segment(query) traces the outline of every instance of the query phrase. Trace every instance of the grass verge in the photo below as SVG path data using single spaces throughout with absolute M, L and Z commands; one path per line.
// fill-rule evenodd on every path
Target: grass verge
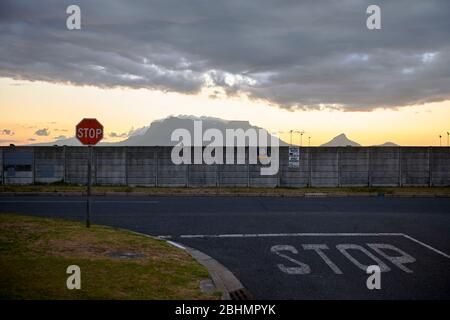
M 9 214 L 0 214 L 0 299 L 217 299 L 221 295 L 203 293 L 200 289 L 200 280 L 209 278 L 207 270 L 195 261 L 189 254 L 162 241 L 135 234 L 131 232 L 95 225 L 88 229 L 82 223 Z M 69 265 L 78 265 L 81 269 L 81 290 L 68 290 L 66 286 L 67 277 L 66 270 Z M 134 253 L 134 258 L 127 258 L 128 253 Z
M 180 195 L 231 195 L 235 194 L 250 195 L 268 195 L 291 196 L 303 196 L 309 193 L 323 193 L 331 195 L 377 195 L 375 194 L 428 196 L 432 195 L 445 196 L 450 196 L 450 187 L 351 187 L 329 188 L 261 188 L 229 187 L 186 188 L 158 187 L 142 187 L 120 186 L 93 186 L 92 190 L 95 194 L 112 193 L 130 193 L 154 195 L 172 195 L 176 194 Z M 0 194 L 9 192 L 16 193 L 38 193 L 43 192 L 47 193 L 66 192 L 86 192 L 86 186 L 58 183 L 54 184 L 14 185 L 6 185 L 0 186 Z

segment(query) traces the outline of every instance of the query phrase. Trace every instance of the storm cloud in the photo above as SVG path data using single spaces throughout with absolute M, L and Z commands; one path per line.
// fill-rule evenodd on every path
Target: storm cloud
M 219 88 L 229 95 L 242 94 L 286 109 L 336 108 L 348 111 L 390 108 L 450 99 L 450 0 L 394 0 L 384 1 L 346 0 L 337 1 L 223 0 L 217 1 L 197 0 L 123 1 L 118 0 L 74 1 L 44 0 L 40 1 L 4 0 L 0 5 L 0 76 L 21 79 L 112 87 L 148 88 L 185 93 L 196 93 L 206 87 Z M 370 3 L 381 6 L 382 30 L 367 30 L 366 25 L 366 10 Z M 81 30 L 66 30 L 66 7 L 71 4 L 78 4 L 81 8 Z

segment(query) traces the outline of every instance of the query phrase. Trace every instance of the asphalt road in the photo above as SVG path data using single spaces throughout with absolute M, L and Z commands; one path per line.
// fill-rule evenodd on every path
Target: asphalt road
M 373 197 L 311 198 L 247 197 L 216 196 L 206 197 L 169 196 L 153 197 L 116 197 L 94 197 L 92 219 L 93 223 L 125 228 L 148 234 L 167 237 L 202 251 L 215 258 L 231 270 L 241 281 L 255 298 L 267 299 L 450 299 L 450 198 L 395 198 Z M 68 219 L 83 220 L 86 205 L 82 197 L 57 196 L 53 197 L 4 197 L 0 198 L 0 212 L 10 212 L 51 217 L 63 217 Z M 381 289 L 368 290 L 366 267 L 374 264 L 382 266 Z

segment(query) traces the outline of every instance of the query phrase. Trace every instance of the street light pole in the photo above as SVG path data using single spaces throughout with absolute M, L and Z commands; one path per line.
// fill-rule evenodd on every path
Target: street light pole
M 309 135 L 308 140 L 308 146 L 310 147 L 311 138 Z
M 439 138 L 440 146 L 442 146 L 442 142 L 441 141 L 442 135 L 439 135 Z
M 447 147 L 449 147 L 450 146 L 449 142 L 450 138 L 449 140 L 450 136 L 450 132 L 447 132 Z

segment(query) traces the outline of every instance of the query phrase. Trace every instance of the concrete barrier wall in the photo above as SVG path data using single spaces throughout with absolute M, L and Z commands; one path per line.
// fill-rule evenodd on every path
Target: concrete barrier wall
M 126 157 L 126 174 L 127 184 L 131 185 L 150 186 L 156 186 L 157 175 L 156 171 L 157 165 L 157 155 L 156 148 L 129 147 L 125 147 Z
M 100 152 L 93 152 L 93 157 L 95 169 L 95 178 L 93 181 L 94 184 L 104 185 L 117 184 L 123 185 L 127 184 L 127 179 L 126 174 L 127 166 L 126 162 L 127 158 L 126 153 L 126 148 L 103 147 Z
M 450 155 L 449 148 L 438 148 L 432 151 L 430 155 L 431 160 L 431 184 L 434 186 L 450 185 Z
M 400 165 L 399 148 L 390 148 L 392 147 L 385 148 L 379 147 L 381 148 L 374 148 L 370 149 L 369 168 L 370 186 L 398 186 L 400 183 Z
M 34 148 L 3 148 L 3 154 L 2 152 L 3 162 L 3 179 L 5 184 L 32 184 L 34 181 Z
M 311 156 L 310 160 L 311 168 L 311 186 L 316 187 L 335 187 L 339 185 L 339 175 L 338 171 L 339 165 L 339 157 L 338 148 L 319 148 L 315 149 L 311 149 Z
M 431 166 L 430 157 L 431 153 L 429 148 L 406 148 L 408 149 L 403 149 L 399 156 L 401 157 L 400 180 L 401 186 L 429 186 L 432 182 L 430 179 Z M 445 174 L 439 172 L 439 176 L 445 179 Z M 438 150 L 434 150 L 434 154 L 438 152 Z M 449 172 L 450 168 L 447 168 L 447 173 Z M 442 156 L 437 157 L 442 159 Z M 443 181 L 445 186 L 447 184 Z
M 339 187 L 364 186 L 450 186 L 450 148 L 444 147 L 307 147 L 300 148 L 299 167 L 289 167 L 289 153 L 287 147 L 281 147 L 279 155 L 279 172 L 272 176 L 262 176 L 260 172 L 261 164 L 248 164 L 249 150 L 240 159 L 234 151 L 234 163 L 240 160 L 243 164 L 226 164 L 226 150 L 222 154 L 223 164 L 208 165 L 204 164 L 176 165 L 171 162 L 172 147 L 92 147 L 92 183 L 100 185 L 117 185 L 179 187 L 217 187 Z M 62 182 L 80 184 L 87 183 L 88 147 L 0 147 L 1 184 L 24 184 Z M 195 157 L 202 150 L 192 150 L 191 155 L 192 163 Z
M 369 164 L 370 150 L 372 149 L 359 147 L 357 148 L 341 148 L 335 152 L 339 152 L 339 169 L 338 174 L 339 182 L 339 186 L 350 187 L 369 186 Z
M 65 148 L 44 147 L 39 148 L 33 148 L 34 162 L 34 182 L 43 183 L 64 182 L 64 172 L 65 168 L 64 163 L 64 156 Z
M 311 172 L 310 159 L 312 151 L 312 148 L 300 148 L 299 168 L 293 168 L 289 167 L 289 160 L 288 151 L 281 147 L 280 152 L 280 161 L 279 184 L 282 187 L 308 187 L 310 183 Z
M 65 147 L 65 159 L 64 164 L 65 170 L 64 177 L 63 181 L 68 183 L 83 184 L 87 183 L 88 157 L 88 148 L 82 147 Z M 92 176 L 95 177 L 95 165 L 93 165 L 92 168 L 93 172 Z M 59 147 L 53 147 L 55 150 Z M 93 182 L 96 182 L 94 177 Z

